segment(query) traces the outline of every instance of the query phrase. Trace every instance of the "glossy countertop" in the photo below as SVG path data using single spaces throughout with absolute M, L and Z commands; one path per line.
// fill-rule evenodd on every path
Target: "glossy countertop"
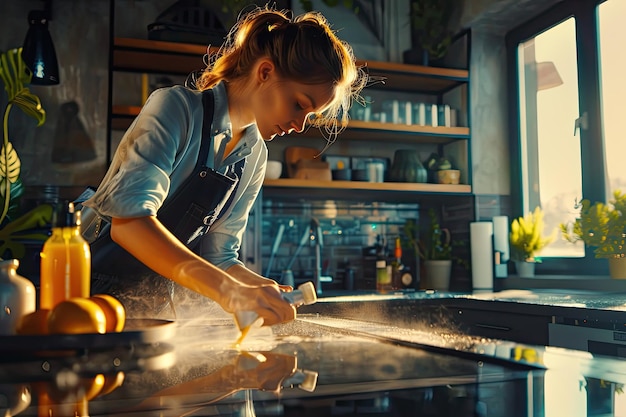
M 570 307 L 611 311 L 626 311 L 626 292 L 614 292 L 575 290 L 549 289 L 504 289 L 506 290 L 494 291 L 484 290 L 462 293 L 429 290 L 415 291 L 401 291 L 384 294 L 370 291 L 354 292 L 350 293 L 344 292 L 327 292 L 318 300 L 325 303 L 339 303 L 361 301 L 417 300 L 421 301 L 444 300 L 454 299 L 459 300 L 472 300 L 489 301 L 557 307 Z
M 499 291 L 483 290 L 465 293 L 446 292 L 429 290 L 392 292 L 385 294 L 369 291 L 347 293 L 343 292 L 325 293 L 312 308 L 304 308 L 308 312 L 322 312 L 335 311 L 338 305 L 367 305 L 378 304 L 391 312 L 406 306 L 460 306 L 518 314 L 529 314 L 549 316 L 564 316 L 585 319 L 592 321 L 608 321 L 622 327 L 626 324 L 626 292 L 608 292 L 577 290 L 543 289 L 506 289 Z
M 460 333 L 443 322 L 426 321 L 408 326 L 372 321 L 374 309 L 356 319 L 333 317 L 318 313 L 301 313 L 296 321 L 270 328 L 254 328 L 240 346 L 234 344 L 239 333 L 230 318 L 177 319 L 175 334 L 151 343 L 120 343 L 112 348 L 45 351 L 14 356 L 4 351 L 0 365 L 0 407 L 11 408 L 10 415 L 26 416 L 103 415 L 126 416 L 309 416 L 349 415 L 438 416 L 500 416 L 515 417 L 620 415 L 615 411 L 626 408 L 622 392 L 626 377 L 626 361 L 594 356 L 589 353 L 489 339 Z M 321 299 L 320 304 L 346 305 L 346 301 Z M 442 294 L 423 294 L 431 299 Z

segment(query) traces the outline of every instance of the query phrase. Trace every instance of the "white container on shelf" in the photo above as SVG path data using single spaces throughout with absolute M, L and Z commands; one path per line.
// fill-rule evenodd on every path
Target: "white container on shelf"
M 282 168 L 283 166 L 281 161 L 272 160 L 268 160 L 267 163 L 266 171 L 265 176 L 266 179 L 279 179 L 282 173 Z

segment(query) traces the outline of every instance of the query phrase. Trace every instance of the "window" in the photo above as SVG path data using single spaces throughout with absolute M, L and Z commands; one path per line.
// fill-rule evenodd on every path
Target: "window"
M 569 205 L 571 217 L 575 216 L 574 203 L 582 194 L 580 141 L 574 134 L 574 122 L 579 116 L 578 97 L 578 84 L 576 55 L 575 19 L 569 18 L 534 37 L 518 45 L 518 56 L 520 127 L 520 137 L 523 179 L 523 213 L 533 211 L 536 206 L 541 206 L 545 212 L 546 231 L 556 230 L 563 219 L 564 205 Z M 584 248 L 558 239 L 542 251 L 542 257 L 559 256 L 584 256 Z
M 601 91 L 602 101 L 602 121 L 606 151 L 607 183 L 610 195 L 616 190 L 626 191 L 626 171 L 624 167 L 624 159 L 626 155 L 626 136 L 624 132 L 624 119 L 626 108 L 624 100 L 626 96 L 626 84 L 623 71 L 623 42 L 617 40 L 626 38 L 626 30 L 624 23 L 626 16 L 626 2 L 617 0 L 610 0 L 599 5 L 598 10 L 600 50 Z
M 606 201 L 614 189 L 626 190 L 626 172 L 621 161 L 626 153 L 626 144 L 620 124 L 620 118 L 624 118 L 623 98 L 626 93 L 626 84 L 620 77 L 621 41 L 626 35 L 623 24 L 626 19 L 626 2 L 619 0 L 573 0 L 562 2 L 535 19 L 516 28 L 507 35 L 510 80 L 515 80 L 517 95 L 512 98 L 511 105 L 518 119 L 511 121 L 511 154 L 520 159 L 512 161 L 512 166 L 519 167 L 520 179 L 512 188 L 514 216 L 521 215 L 540 205 L 544 211 L 547 231 L 556 231 L 556 241 L 541 252 L 543 263 L 538 265 L 537 272 L 545 274 L 607 274 L 607 265 L 594 258 L 591 250 L 586 250 L 582 243 L 575 245 L 561 240 L 558 225 L 577 216 L 576 202 L 583 198 L 593 201 Z

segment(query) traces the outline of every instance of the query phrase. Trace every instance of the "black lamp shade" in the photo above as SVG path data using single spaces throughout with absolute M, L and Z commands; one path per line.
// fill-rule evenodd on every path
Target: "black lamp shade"
M 22 58 L 27 66 L 33 73 L 31 83 L 39 85 L 54 85 L 59 84 L 59 72 L 57 59 L 55 49 L 48 28 L 48 17 L 45 11 L 34 10 L 29 12 L 28 18 L 30 26 L 23 45 Z

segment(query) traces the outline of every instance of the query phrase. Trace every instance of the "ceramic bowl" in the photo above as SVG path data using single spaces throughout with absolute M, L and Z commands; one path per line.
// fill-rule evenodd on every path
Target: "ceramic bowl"
M 270 160 L 266 162 L 268 163 L 267 164 L 265 176 L 266 179 L 279 179 L 282 173 L 282 169 L 283 165 L 281 161 Z
M 337 180 L 350 181 L 352 178 L 352 171 L 348 169 L 335 169 L 333 170 L 332 171 L 332 178 L 333 180 Z
M 355 181 L 368 181 L 369 179 L 368 171 L 365 169 L 352 169 L 352 180 Z
M 455 170 L 449 169 L 451 170 L 441 170 L 437 171 L 437 182 L 440 184 L 459 184 L 460 180 L 460 170 Z

